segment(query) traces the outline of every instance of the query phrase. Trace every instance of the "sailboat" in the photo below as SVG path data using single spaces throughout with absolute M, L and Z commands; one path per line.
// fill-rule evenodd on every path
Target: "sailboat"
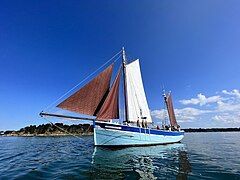
M 168 111 L 171 127 L 159 129 L 161 128 L 149 127 L 153 124 L 144 89 L 141 73 L 139 59 L 133 61 L 129 63 L 126 62 L 126 57 L 124 47 L 122 50 L 122 62 L 112 86 L 110 87 L 111 78 L 113 69 L 113 64 L 110 65 L 84 86 L 57 105 L 56 107 L 76 113 L 85 115 L 94 116 L 94 118 L 79 117 L 56 114 L 51 114 L 44 112 L 39 113 L 42 116 L 53 116 L 63 118 L 69 118 L 93 121 L 94 133 L 94 146 L 138 146 L 153 145 L 175 143 L 181 141 L 184 136 L 184 132 L 182 131 L 177 123 L 173 107 L 171 92 L 167 97 L 164 93 L 164 98 Z M 113 122 L 114 119 L 120 119 L 119 106 L 119 93 L 120 79 L 121 75 L 123 76 L 124 102 L 125 117 L 122 123 Z

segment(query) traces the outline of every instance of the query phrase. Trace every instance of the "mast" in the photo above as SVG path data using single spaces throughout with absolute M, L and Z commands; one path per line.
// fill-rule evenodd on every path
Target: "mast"
M 167 104 L 167 99 L 166 94 L 164 89 L 162 90 L 163 92 L 162 97 L 163 95 L 164 99 L 165 103 Z
M 164 129 L 165 129 L 165 128 L 167 124 L 167 114 L 166 110 L 167 106 L 167 98 L 164 87 L 162 89 L 162 95 L 164 99 L 164 107 L 163 118 L 162 125 Z
M 125 108 L 125 121 L 128 122 L 128 108 L 127 93 L 127 89 L 126 74 L 126 59 L 124 47 L 122 49 L 122 59 L 123 69 L 122 67 L 123 71 L 123 75 L 124 87 L 124 92 Z

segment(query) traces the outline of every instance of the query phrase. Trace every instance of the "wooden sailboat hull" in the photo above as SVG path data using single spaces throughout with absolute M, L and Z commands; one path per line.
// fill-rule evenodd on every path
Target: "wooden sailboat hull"
M 158 130 L 145 128 L 141 128 L 133 126 L 122 125 L 118 124 L 101 122 L 95 122 L 94 125 L 94 144 L 97 146 L 144 146 L 149 145 L 166 144 L 175 143 L 181 141 L 184 136 L 184 131 L 176 132 L 177 131 Z

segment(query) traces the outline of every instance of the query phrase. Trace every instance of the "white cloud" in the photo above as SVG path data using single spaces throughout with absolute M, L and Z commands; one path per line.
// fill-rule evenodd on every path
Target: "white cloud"
M 207 114 L 205 113 L 209 113 L 212 111 L 206 110 L 202 110 L 190 107 L 186 107 L 188 108 L 178 109 L 175 110 L 177 121 L 180 122 L 189 122 L 197 120 L 200 120 L 200 115 Z
M 230 92 L 229 92 L 225 90 L 222 91 L 223 94 L 228 95 L 228 98 L 226 98 L 222 101 L 217 102 L 217 105 L 214 112 L 215 114 L 212 118 L 212 120 L 223 125 L 225 124 L 225 126 L 235 126 L 235 127 L 240 125 L 240 96 L 239 91 L 235 89 Z M 231 96 L 234 96 L 234 98 L 229 97 Z
M 163 119 L 164 115 L 163 116 L 164 110 L 162 109 L 160 110 L 155 110 L 151 111 L 151 116 L 156 117 L 158 119 Z
M 240 122 L 240 113 L 236 113 L 232 114 L 233 113 L 229 114 L 231 113 L 222 113 L 224 114 L 219 114 L 214 116 L 213 118 L 212 116 L 212 120 L 217 122 L 220 123 L 224 123 L 229 126 L 233 126 L 231 125 L 237 126 L 235 125 L 239 126 Z
M 176 109 L 175 111 L 176 115 L 180 115 L 191 116 L 199 116 L 199 115 L 211 112 L 212 111 L 206 110 L 202 110 L 194 108 L 188 107 L 186 108 L 180 109 Z
M 236 96 L 238 98 L 240 98 L 240 91 L 236 89 L 231 90 L 233 91 L 222 90 L 222 93 L 227 95 Z
M 223 99 L 219 96 L 215 96 L 207 97 L 204 95 L 200 93 L 200 94 L 197 95 L 197 98 L 192 98 L 188 100 L 180 100 L 179 102 L 185 105 L 191 104 L 195 105 L 199 104 L 201 106 L 206 105 L 204 104 L 214 103 L 219 101 Z
M 230 101 L 224 102 L 220 101 L 217 103 L 217 107 L 216 112 L 239 112 L 240 110 L 240 104 L 238 102 L 234 101 Z
M 200 115 L 212 112 L 208 110 L 202 110 L 190 107 L 186 107 L 188 108 L 179 109 L 175 109 L 175 111 L 176 117 L 178 122 L 190 122 L 196 120 L 200 118 Z M 157 110 L 151 111 L 151 115 L 159 119 L 163 119 L 164 117 L 164 111 L 163 109 L 161 110 Z

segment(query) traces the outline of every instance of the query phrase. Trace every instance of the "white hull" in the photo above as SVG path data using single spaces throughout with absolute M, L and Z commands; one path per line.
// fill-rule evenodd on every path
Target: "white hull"
M 151 145 L 164 144 L 175 143 L 180 141 L 184 138 L 183 132 L 179 132 L 179 135 L 176 135 L 177 132 L 172 132 L 172 134 L 176 134 L 172 136 L 170 131 L 159 131 L 160 133 L 163 132 L 164 135 L 158 134 L 151 134 L 151 130 L 145 129 L 146 133 L 142 132 L 143 133 L 137 132 L 125 131 L 121 130 L 121 126 L 116 127 L 106 126 L 111 128 L 107 128 L 109 129 L 98 127 L 100 126 L 96 126 L 94 129 L 94 144 L 97 146 L 132 146 Z M 164 134 L 164 133 L 168 132 L 169 134 L 168 135 Z

